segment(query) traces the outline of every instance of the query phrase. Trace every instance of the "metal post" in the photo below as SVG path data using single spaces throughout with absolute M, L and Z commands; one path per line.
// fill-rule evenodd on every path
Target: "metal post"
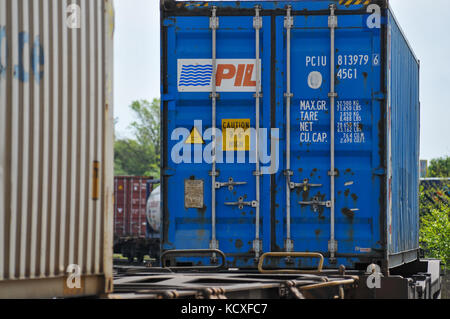
M 218 242 L 216 238 L 216 186 L 215 188 L 217 174 L 216 167 L 216 103 L 217 99 L 216 82 L 216 67 L 217 63 L 216 54 L 216 31 L 219 25 L 218 17 L 216 17 L 216 6 L 212 6 L 212 15 L 210 19 L 210 28 L 212 31 L 212 88 L 211 94 L 212 104 L 212 167 L 211 176 L 212 180 L 211 187 L 211 193 L 212 227 L 212 236 L 210 244 L 210 249 L 218 249 Z M 215 259 L 215 253 L 212 258 Z
M 256 169 L 254 173 L 256 180 L 256 219 L 255 223 L 256 227 L 255 242 L 254 240 L 253 246 L 255 253 L 255 260 L 258 260 L 260 255 L 261 250 L 260 231 L 259 227 L 260 221 L 260 179 L 261 171 L 260 173 L 259 152 L 259 139 L 260 117 L 260 97 L 262 96 L 260 93 L 261 89 L 260 76 L 260 67 L 259 63 L 260 59 L 260 30 L 262 27 L 262 19 L 260 16 L 260 11 L 261 9 L 259 5 L 255 5 L 255 16 L 253 19 L 253 26 L 255 30 L 256 43 L 256 88 L 255 97 L 256 109 L 255 113 L 256 131 L 256 140 L 255 144 L 256 160 Z
M 290 111 L 292 94 L 291 89 L 291 29 L 293 26 L 293 18 L 291 15 L 291 6 L 288 6 L 287 11 L 287 15 L 284 21 L 284 26 L 286 29 L 286 77 L 286 91 L 285 95 L 286 99 L 286 175 L 286 231 L 285 250 L 290 253 L 293 249 L 293 242 L 291 239 L 291 199 L 290 178 L 292 175 L 290 158 L 291 154 L 290 137 L 291 132 L 290 128 L 291 120 Z
M 330 179 L 331 206 L 330 219 L 330 240 L 328 244 L 328 248 L 330 253 L 330 262 L 335 262 L 335 254 L 337 250 L 337 243 L 335 240 L 335 178 L 336 174 L 335 165 L 335 99 L 338 95 L 335 91 L 335 30 L 338 24 L 338 20 L 335 14 L 336 6 L 335 4 L 330 4 L 330 15 L 328 21 L 328 25 L 330 29 L 330 75 L 331 73 L 330 82 L 330 91 L 329 95 L 330 101 L 330 163 L 330 173 L 329 171 Z

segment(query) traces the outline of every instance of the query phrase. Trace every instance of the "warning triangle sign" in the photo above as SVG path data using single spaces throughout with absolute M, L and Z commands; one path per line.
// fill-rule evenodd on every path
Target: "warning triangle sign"
M 204 140 L 203 140 L 201 135 L 197 129 L 197 128 L 194 127 L 191 131 L 190 135 L 188 137 L 185 142 L 185 144 L 204 144 Z

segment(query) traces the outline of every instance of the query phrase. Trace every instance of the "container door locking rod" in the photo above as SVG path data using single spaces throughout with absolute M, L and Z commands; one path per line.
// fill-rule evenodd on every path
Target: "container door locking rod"
M 210 244 L 210 249 L 214 251 L 219 249 L 219 244 L 216 238 L 216 177 L 218 176 L 218 172 L 216 170 L 216 103 L 218 95 L 216 85 L 216 67 L 217 63 L 216 52 L 216 31 L 219 26 L 219 20 L 216 14 L 217 7 L 213 5 L 212 10 L 212 15 L 210 18 L 210 28 L 212 31 L 212 82 L 211 84 L 212 88 L 211 92 L 212 106 L 212 170 L 210 174 L 212 179 L 211 190 L 211 195 L 212 225 L 212 236 Z M 217 262 L 216 252 L 213 252 L 212 259 L 212 263 Z
M 255 30 L 255 35 L 256 55 L 256 59 L 255 63 L 256 67 L 256 88 L 254 98 L 255 96 L 256 112 L 255 110 L 256 134 L 255 150 L 256 154 L 256 169 L 253 175 L 255 176 L 256 182 L 256 204 L 255 211 L 256 209 L 255 234 L 255 239 L 253 243 L 253 246 L 255 254 L 255 261 L 257 262 L 259 259 L 262 246 L 260 238 L 260 191 L 260 175 L 261 177 L 259 158 L 259 139 L 260 117 L 260 98 L 262 97 L 261 92 L 260 65 L 259 63 L 260 59 L 260 30 L 262 27 L 262 18 L 260 15 L 261 6 L 257 5 L 255 7 L 255 16 L 253 19 L 253 26 Z
M 291 99 L 293 96 L 291 90 L 291 29 L 293 26 L 293 18 L 291 15 L 291 7 L 290 4 L 287 8 L 287 15 L 284 19 L 284 26 L 286 29 L 286 77 L 286 91 L 285 95 L 286 99 L 286 169 L 285 173 L 286 179 L 286 231 L 285 248 L 286 252 L 292 252 L 294 244 L 291 238 L 291 196 L 290 192 L 292 183 L 290 179 L 293 174 L 291 170 L 290 155 L 291 151 L 290 147 L 290 130 L 291 120 L 290 115 Z
M 335 14 L 336 6 L 334 3 L 329 6 L 330 10 L 330 15 L 328 19 L 328 26 L 330 30 L 330 82 L 330 91 L 329 95 L 330 101 L 330 168 L 331 167 L 329 172 L 330 180 L 331 210 L 330 211 L 330 239 L 328 245 L 328 249 L 330 253 L 330 263 L 336 263 L 335 255 L 337 248 L 337 243 L 335 240 L 335 178 L 336 174 L 335 165 L 335 101 L 337 94 L 335 91 L 335 30 L 338 25 L 338 20 Z

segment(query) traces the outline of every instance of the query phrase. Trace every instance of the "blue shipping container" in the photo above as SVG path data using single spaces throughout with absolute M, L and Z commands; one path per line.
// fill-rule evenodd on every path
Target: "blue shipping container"
M 161 1 L 162 110 L 162 250 L 201 249 L 218 249 L 226 253 L 226 267 L 254 268 L 262 254 L 268 252 L 317 252 L 325 256 L 324 267 L 333 268 L 343 265 L 350 269 L 357 269 L 375 261 L 386 270 L 417 259 L 418 245 L 419 83 L 419 63 L 405 38 L 386 1 L 334 1 L 184 2 L 165 0 Z M 313 268 L 318 265 L 315 258 L 295 259 L 268 259 L 265 267 L 282 268 L 288 267 Z M 215 261 L 209 258 L 193 256 L 175 259 L 182 265 L 209 265 Z

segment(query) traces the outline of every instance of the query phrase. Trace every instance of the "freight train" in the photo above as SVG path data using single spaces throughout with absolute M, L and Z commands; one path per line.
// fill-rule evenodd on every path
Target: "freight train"
M 154 202 L 155 195 L 152 196 L 153 186 L 160 182 L 150 177 L 138 176 L 116 176 L 114 180 L 114 239 L 114 254 L 120 254 L 131 262 L 135 261 L 142 263 L 146 255 L 158 259 L 160 246 L 159 230 L 155 221 L 156 214 L 155 205 L 159 206 L 159 202 Z

